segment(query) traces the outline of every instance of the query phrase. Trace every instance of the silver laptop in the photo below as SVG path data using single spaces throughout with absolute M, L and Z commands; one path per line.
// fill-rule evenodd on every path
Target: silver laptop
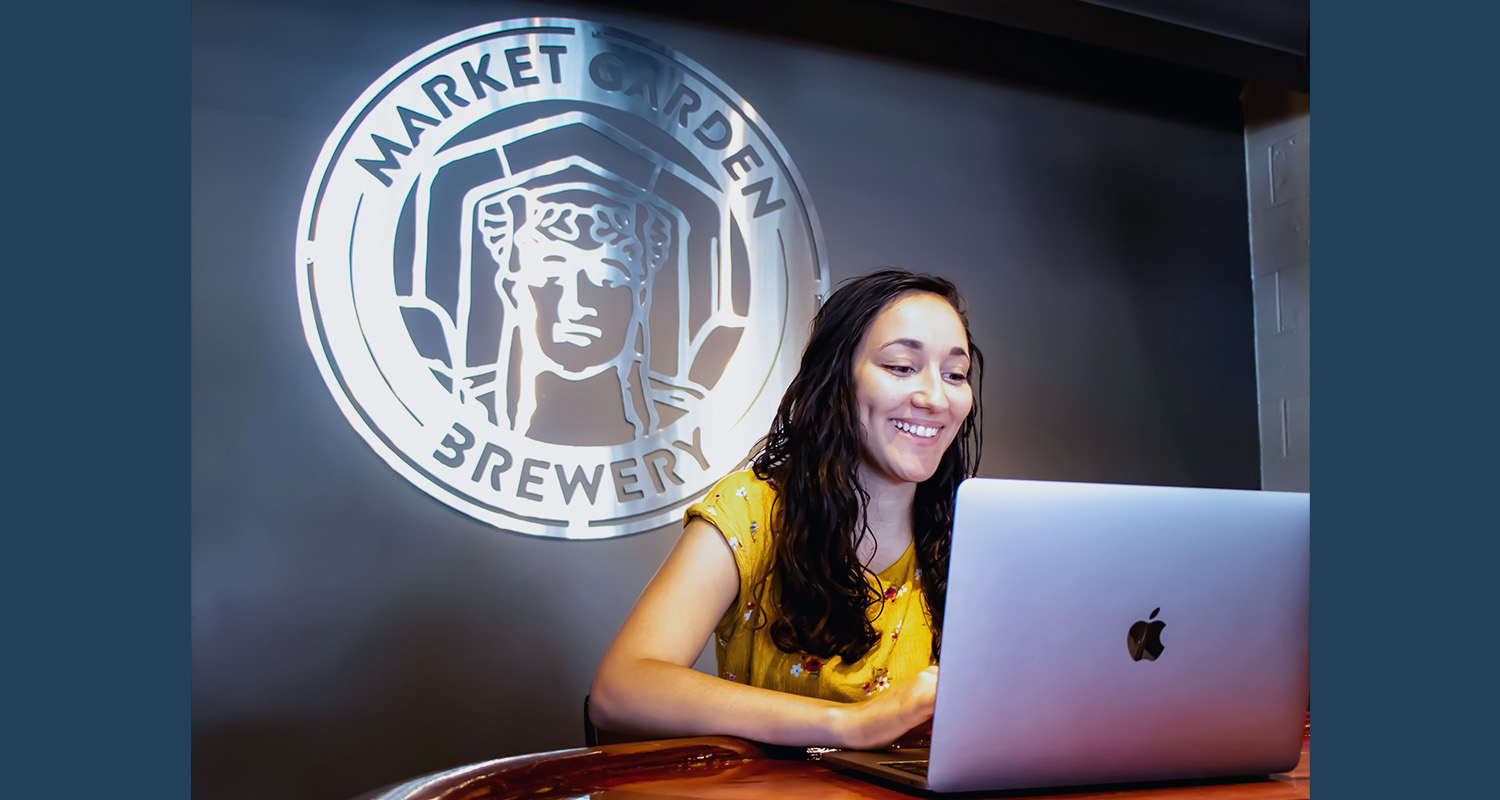
M 824 761 L 933 791 L 998 790 L 1269 774 L 1293 770 L 1300 757 L 1309 687 L 1309 495 L 1300 493 L 977 479 L 964 481 L 957 495 L 942 646 L 930 750 L 829 752 Z M 913 762 L 927 761 L 922 776 Z

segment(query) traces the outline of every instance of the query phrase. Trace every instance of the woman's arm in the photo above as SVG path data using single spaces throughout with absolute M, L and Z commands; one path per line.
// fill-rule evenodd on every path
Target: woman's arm
M 738 568 L 727 543 L 717 529 L 699 517 L 689 522 L 681 539 L 642 594 L 602 659 L 591 688 L 591 717 L 600 728 L 625 733 L 665 736 L 728 734 L 774 744 L 863 748 L 882 747 L 931 717 L 938 669 L 930 668 L 865 702 L 841 703 L 754 687 L 703 674 L 691 668 L 720 618 L 734 600 L 739 586 Z

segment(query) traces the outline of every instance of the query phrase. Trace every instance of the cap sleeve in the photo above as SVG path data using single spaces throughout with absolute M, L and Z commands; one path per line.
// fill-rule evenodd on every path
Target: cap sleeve
M 759 578 L 768 560 L 770 542 L 769 521 L 774 492 L 765 482 L 757 479 L 751 471 L 746 470 L 728 475 L 712 488 L 703 499 L 687 508 L 684 517 L 684 525 L 695 518 L 703 519 L 717 529 L 731 549 L 740 573 L 739 597 L 744 598 L 751 596 L 749 590 Z

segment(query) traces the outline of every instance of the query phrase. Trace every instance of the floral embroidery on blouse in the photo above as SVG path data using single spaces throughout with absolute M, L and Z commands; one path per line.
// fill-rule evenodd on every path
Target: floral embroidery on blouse
M 746 488 L 742 486 L 736 490 L 735 495 L 741 498 L 745 498 L 748 496 L 748 492 Z
M 900 631 L 904 623 L 904 619 L 902 620 L 898 620 L 891 632 L 890 638 L 894 642 L 898 639 Z
M 746 606 L 746 610 L 743 616 L 744 620 L 748 621 L 753 613 L 755 608 L 755 603 L 752 601 L 747 601 Z
M 790 669 L 790 673 L 793 677 L 797 677 L 802 673 L 803 669 L 801 663 L 797 663 L 792 665 Z
M 872 680 L 865 683 L 862 688 L 866 696 L 869 696 L 876 692 L 885 690 L 889 686 L 888 675 L 888 671 L 885 667 L 874 670 Z
M 904 583 L 896 594 L 897 598 L 907 593 L 909 587 Z
M 731 536 L 728 541 L 728 544 L 734 549 L 742 549 L 743 545 L 737 537 Z
M 808 656 L 798 665 L 810 675 L 815 676 L 819 674 L 821 669 L 822 664 L 821 660 L 814 656 Z
M 898 592 L 897 587 L 891 586 L 886 588 L 883 596 L 885 600 L 891 600 L 898 596 Z

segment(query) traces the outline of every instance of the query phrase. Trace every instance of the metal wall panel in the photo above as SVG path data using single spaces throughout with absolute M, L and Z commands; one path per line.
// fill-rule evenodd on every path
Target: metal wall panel
M 192 172 L 192 480 L 193 796 L 204 799 L 346 797 L 415 774 L 484 758 L 582 744 L 581 704 L 598 657 L 678 534 L 672 525 L 616 539 L 575 541 L 504 534 L 429 497 L 388 466 L 349 425 L 310 355 L 299 313 L 294 269 L 300 202 L 324 141 L 359 94 L 392 65 L 431 42 L 478 24 L 528 16 L 585 18 L 633 31 L 699 62 L 755 107 L 795 161 L 820 219 L 832 283 L 886 264 L 940 272 L 968 293 L 974 330 L 986 355 L 984 475 L 1254 488 L 1260 477 L 1243 142 L 1235 84 L 940 20 L 897 5 L 844 21 L 760 15 L 742 26 L 632 11 L 612 4 L 206 0 L 193 4 Z

